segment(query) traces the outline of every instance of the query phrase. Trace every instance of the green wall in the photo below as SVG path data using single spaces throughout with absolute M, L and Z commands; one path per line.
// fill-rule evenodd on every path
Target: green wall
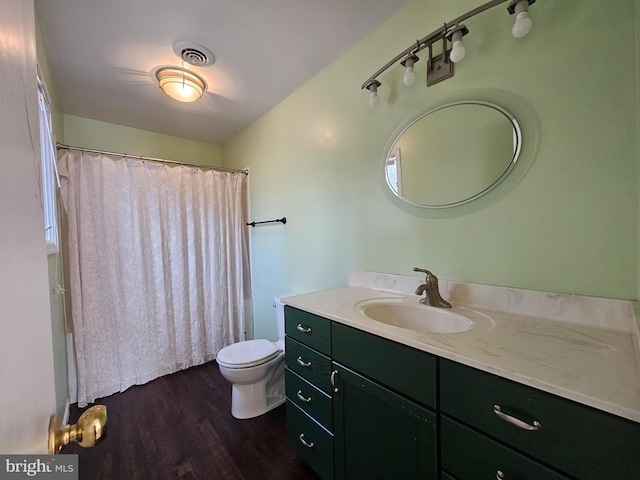
M 221 152 L 226 167 L 251 167 L 251 216 L 257 221 L 286 216 L 288 223 L 252 229 L 252 258 L 256 336 L 276 337 L 272 295 L 289 292 L 298 293 L 347 284 L 349 271 L 355 269 L 411 275 L 413 266 L 429 268 L 442 279 L 608 297 L 637 299 L 638 191 L 635 10 L 636 0 L 619 0 L 614 8 L 599 0 L 537 1 L 529 10 L 535 26 L 527 37 L 515 40 L 509 32 L 514 19 L 502 5 L 465 22 L 471 32 L 463 40 L 468 53 L 452 78 L 429 88 L 424 87 L 425 58 L 416 64 L 417 84 L 405 88 L 400 65 L 381 75 L 380 104 L 372 110 L 360 85 L 383 64 L 417 39 L 481 3 L 477 0 L 416 0 L 226 145 Z M 509 192 L 484 208 L 445 218 L 418 217 L 394 206 L 382 191 L 377 175 L 383 147 L 396 126 L 423 104 L 470 89 L 491 89 L 517 96 L 532 109 L 540 124 L 539 151 L 525 176 Z
M 131 154 L 199 164 L 222 166 L 221 148 L 215 145 L 128 127 L 66 114 L 64 118 L 65 143 L 69 145 L 114 152 Z

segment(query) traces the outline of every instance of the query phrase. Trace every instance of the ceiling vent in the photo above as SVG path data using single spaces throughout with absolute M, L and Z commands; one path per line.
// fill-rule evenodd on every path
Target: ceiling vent
M 214 55 L 204 46 L 188 41 L 181 41 L 175 43 L 173 46 L 174 53 L 186 63 L 198 67 L 206 67 L 212 65 L 215 61 Z

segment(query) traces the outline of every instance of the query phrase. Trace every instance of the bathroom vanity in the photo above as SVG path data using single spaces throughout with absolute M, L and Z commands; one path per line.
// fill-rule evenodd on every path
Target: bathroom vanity
M 371 319 L 362 305 L 418 302 L 419 298 L 412 294 L 420 278 L 352 272 L 349 286 L 285 298 L 287 429 L 289 441 L 323 479 L 392 478 L 497 479 L 640 479 L 640 379 L 638 365 L 638 330 L 632 302 L 443 282 L 441 292 L 454 306 L 453 313 L 471 318 L 473 327 L 457 333 L 422 332 Z

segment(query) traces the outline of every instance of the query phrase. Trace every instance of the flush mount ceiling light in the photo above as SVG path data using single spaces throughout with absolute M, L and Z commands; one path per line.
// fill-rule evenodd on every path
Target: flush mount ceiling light
M 172 98 L 181 102 L 192 102 L 200 99 L 206 90 L 206 84 L 203 78 L 194 73 L 179 67 L 168 67 L 159 69 L 156 73 L 156 77 L 163 92 Z
M 415 80 L 414 64 L 418 61 L 417 53 L 424 49 L 429 48 L 429 57 L 427 65 L 427 87 L 453 76 L 453 64 L 462 61 L 465 55 L 465 48 L 462 44 L 462 37 L 469 33 L 468 27 L 463 26 L 462 22 L 478 14 L 498 5 L 509 1 L 507 8 L 509 13 L 517 17 L 512 29 L 512 35 L 517 38 L 523 37 L 530 31 L 532 24 L 531 20 L 528 16 L 528 8 L 537 0 L 492 0 L 452 20 L 416 42 L 388 62 L 364 82 L 360 88 L 370 90 L 370 105 L 375 106 L 378 102 L 378 88 L 382 83 L 376 78 L 393 65 L 399 62 L 405 67 L 404 83 L 409 86 L 413 84 Z M 435 42 L 443 41 L 442 54 L 433 57 L 432 48 Z M 452 48 L 448 49 L 447 40 L 452 43 Z

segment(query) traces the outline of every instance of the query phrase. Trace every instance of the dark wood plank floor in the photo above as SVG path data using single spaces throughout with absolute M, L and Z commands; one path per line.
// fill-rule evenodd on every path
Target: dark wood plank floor
M 213 479 L 254 480 L 320 479 L 300 458 L 286 441 L 285 406 L 281 406 L 262 416 L 247 420 L 236 420 L 230 414 L 231 386 L 221 375 L 215 361 L 157 379 L 144 385 L 131 387 L 127 391 L 95 401 L 107 407 L 108 423 L 106 438 L 94 448 L 84 449 L 76 444 L 65 447 L 61 453 L 79 453 L 79 480 L 206 480 Z M 74 424 L 84 410 L 72 405 L 69 421 Z

